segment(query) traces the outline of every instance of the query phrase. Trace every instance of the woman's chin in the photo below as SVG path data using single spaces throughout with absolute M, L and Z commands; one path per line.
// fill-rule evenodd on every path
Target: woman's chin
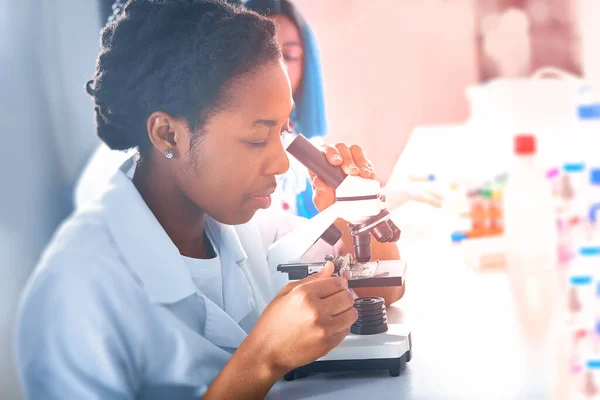
M 259 209 L 253 209 L 247 208 L 243 210 L 237 210 L 236 213 L 228 213 L 223 215 L 217 216 L 210 216 L 215 220 L 220 223 L 226 225 L 240 225 L 248 223 L 254 216 Z

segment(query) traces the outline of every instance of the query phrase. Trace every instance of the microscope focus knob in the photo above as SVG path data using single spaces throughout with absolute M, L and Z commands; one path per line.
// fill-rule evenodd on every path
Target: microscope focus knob
M 390 241 L 394 237 L 394 233 L 391 227 L 389 226 L 387 221 L 381 222 L 373 228 L 372 233 L 377 241 L 381 243 L 385 243 Z
M 358 335 L 371 335 L 388 331 L 387 316 L 384 299 L 380 297 L 360 297 L 355 299 L 354 306 L 357 310 L 358 314 L 358 319 L 350 328 L 351 333 Z

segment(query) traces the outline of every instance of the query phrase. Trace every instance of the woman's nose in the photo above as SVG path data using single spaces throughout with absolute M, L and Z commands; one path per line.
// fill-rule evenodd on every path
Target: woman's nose
M 287 172 L 290 166 L 290 163 L 287 152 L 285 150 L 281 141 L 276 141 L 278 142 L 274 145 L 273 154 L 270 160 L 266 173 L 268 175 L 281 175 Z

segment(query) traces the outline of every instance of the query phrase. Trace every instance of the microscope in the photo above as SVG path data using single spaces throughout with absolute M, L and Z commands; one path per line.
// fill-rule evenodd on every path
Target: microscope
M 382 243 L 399 241 L 401 231 L 392 221 L 378 181 L 355 176 L 349 176 L 339 167 L 331 165 L 324 154 L 301 134 L 294 136 L 284 132 L 284 145 L 289 153 L 336 191 L 336 202 L 270 246 L 268 250 L 269 268 L 287 275 L 288 280 L 298 280 L 320 271 L 329 260 L 335 265 L 335 273 L 348 279 L 348 288 L 392 286 L 403 286 L 406 262 L 402 260 L 371 260 L 371 237 Z M 398 376 L 412 356 L 412 346 L 410 332 L 406 324 L 388 324 L 384 300 L 379 297 L 357 297 L 354 304 L 358 312 L 358 319 L 352 326 L 350 332 L 340 344 L 326 355 L 312 363 L 296 369 L 285 375 L 284 379 L 288 381 L 304 377 L 312 373 L 334 371 L 389 370 L 390 376 Z M 339 218 L 347 221 L 354 247 L 354 254 L 338 255 L 329 255 L 321 262 L 302 263 L 300 258 L 320 239 L 333 246 L 340 240 L 342 233 L 333 223 Z

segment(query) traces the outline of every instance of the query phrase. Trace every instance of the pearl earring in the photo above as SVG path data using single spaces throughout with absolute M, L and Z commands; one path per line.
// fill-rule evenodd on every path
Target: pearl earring
M 174 154 L 172 149 L 167 149 L 164 154 L 165 154 L 165 157 L 169 159 L 173 158 Z

